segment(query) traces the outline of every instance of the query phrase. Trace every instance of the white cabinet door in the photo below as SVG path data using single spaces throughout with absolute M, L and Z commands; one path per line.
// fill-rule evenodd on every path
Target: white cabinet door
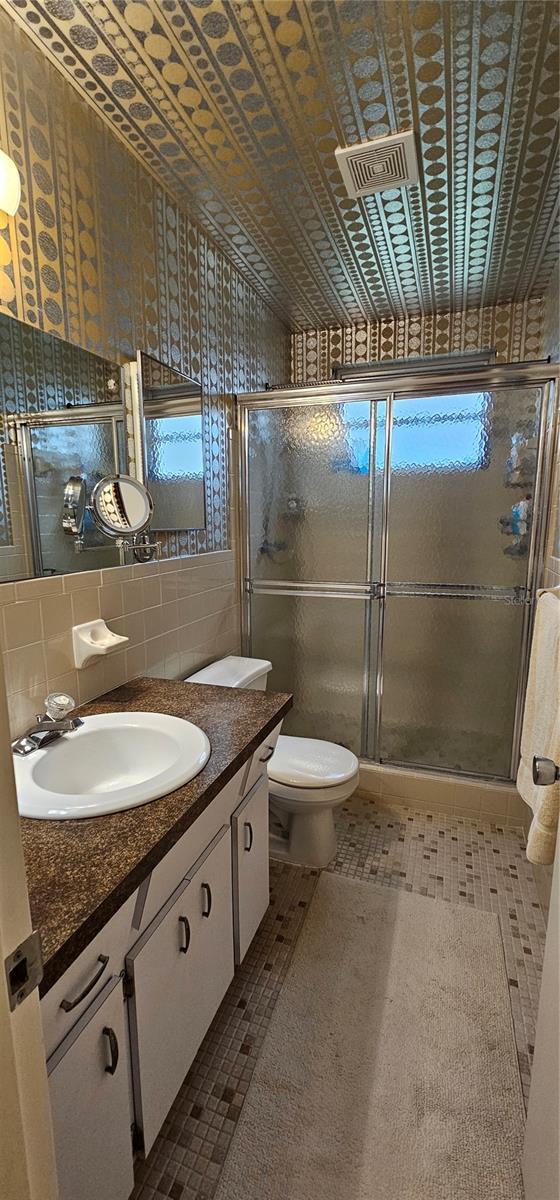
M 128 1039 L 125 1023 L 125 1009 L 121 977 L 111 977 L 96 999 L 47 1062 L 59 1186 L 60 1200 L 128 1200 L 134 1184 L 127 1060 Z
M 233 976 L 233 926 L 230 828 L 224 826 L 146 930 L 126 959 L 127 974 L 132 986 L 130 1005 L 132 1060 L 136 1122 L 143 1136 L 145 1154 L 149 1152 Z
M 263 774 L 232 816 L 234 879 L 234 939 L 236 964 L 241 963 L 269 905 L 269 814 L 267 777 Z
M 280 722 L 265 739 L 259 748 L 255 751 L 249 767 L 243 787 L 243 795 L 246 797 L 260 776 L 266 776 L 267 769 L 266 765 L 274 753 L 283 722 Z

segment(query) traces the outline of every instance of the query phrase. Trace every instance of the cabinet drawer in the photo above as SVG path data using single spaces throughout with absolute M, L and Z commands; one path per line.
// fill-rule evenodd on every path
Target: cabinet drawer
M 230 825 L 224 826 L 128 955 L 126 961 L 127 976 L 132 994 L 129 1003 L 134 1100 L 136 1123 L 142 1132 L 145 1154 L 149 1152 L 233 976 L 233 927 Z
M 232 841 L 234 880 L 234 940 L 236 965 L 241 963 L 268 908 L 269 902 L 269 827 L 268 782 L 266 776 L 261 776 L 233 815 L 232 822 Z
M 247 795 L 261 775 L 266 775 L 266 763 L 269 760 L 276 745 L 281 729 L 282 722 L 280 722 L 270 734 L 266 738 L 253 755 L 247 776 L 244 782 L 243 789 L 243 796 Z
M 233 812 L 240 799 L 243 780 L 247 767 L 243 766 L 173 847 L 153 871 L 149 880 L 141 920 L 137 928 L 137 933 L 143 932 L 160 911 L 171 895 L 188 874 L 190 869 L 224 824 L 229 824 Z
M 128 1200 L 134 1184 L 127 1060 L 127 1037 L 121 977 L 111 977 L 85 1014 L 47 1062 L 51 1106 L 60 1200 Z
M 132 927 L 137 893 L 134 893 L 103 928 L 41 1001 L 40 1005 L 44 1039 L 47 1057 L 51 1054 L 102 990 L 109 978 L 122 970 L 123 960 L 135 937 Z

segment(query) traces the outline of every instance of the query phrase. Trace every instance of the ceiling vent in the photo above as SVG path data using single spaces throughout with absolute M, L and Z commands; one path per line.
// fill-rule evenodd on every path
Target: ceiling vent
M 391 188 L 410 186 L 418 181 L 418 167 L 416 153 L 414 131 L 408 131 L 378 138 L 370 141 L 357 144 L 347 148 L 336 148 L 335 154 L 342 177 L 350 197 L 355 198 Z

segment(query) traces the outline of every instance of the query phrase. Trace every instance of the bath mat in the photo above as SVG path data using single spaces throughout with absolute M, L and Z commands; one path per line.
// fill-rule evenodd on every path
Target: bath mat
M 369 883 L 322 873 L 285 982 L 268 1029 L 217 1190 L 216 1200 L 483 1200 L 522 1200 L 521 1161 L 524 1114 L 498 917 Z

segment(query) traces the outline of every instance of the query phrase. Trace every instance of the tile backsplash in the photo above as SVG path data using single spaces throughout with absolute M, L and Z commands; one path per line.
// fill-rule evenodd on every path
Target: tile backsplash
M 20 735 L 42 710 L 46 695 L 53 690 L 67 691 L 81 704 L 139 675 L 180 679 L 215 658 L 239 651 L 240 635 L 239 599 L 234 552 L 228 550 L 140 565 L 128 566 L 3 584 L 0 588 L 0 624 L 11 737 Z M 125 648 L 78 671 L 73 666 L 71 626 L 102 616 L 112 630 L 130 638 Z

